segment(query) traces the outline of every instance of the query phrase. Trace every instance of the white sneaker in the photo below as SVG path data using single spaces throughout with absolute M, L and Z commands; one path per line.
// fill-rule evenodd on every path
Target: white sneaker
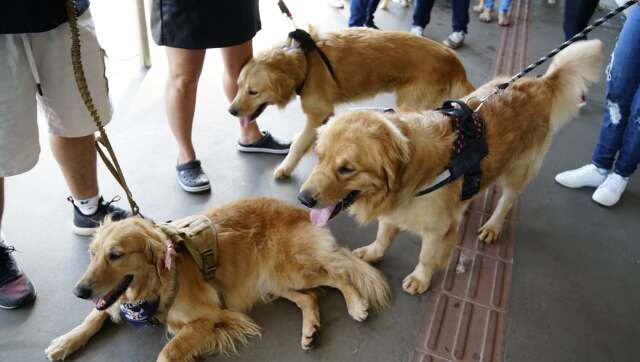
M 561 185 L 570 188 L 593 187 L 598 187 L 604 182 L 607 177 L 607 170 L 597 168 L 594 164 L 589 164 L 577 169 L 567 171 L 560 173 L 555 176 L 555 181 Z
M 601 185 L 595 191 L 592 196 L 593 201 L 594 201 L 601 205 L 609 207 L 615 205 L 620 199 L 628 183 L 628 178 L 612 172 Z
M 410 33 L 418 36 L 423 36 L 424 28 L 425 27 L 417 26 L 412 26 L 410 30 Z
M 342 0 L 328 0 L 327 2 L 329 6 L 330 6 L 337 9 L 343 9 L 344 7 L 344 1 Z
M 452 49 L 456 49 L 463 45 L 465 39 L 466 33 L 462 31 L 457 31 L 459 32 L 454 32 L 449 35 L 448 38 L 443 41 L 443 44 Z

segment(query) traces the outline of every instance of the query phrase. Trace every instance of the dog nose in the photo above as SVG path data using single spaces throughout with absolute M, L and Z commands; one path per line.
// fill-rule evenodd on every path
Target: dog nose
M 235 108 L 231 107 L 233 108 L 229 108 L 229 113 L 234 116 L 237 116 L 238 115 L 238 111 Z
M 317 201 L 311 194 L 311 192 L 307 191 L 303 191 L 298 194 L 298 200 L 304 205 L 309 208 L 313 208 L 317 203 Z
M 74 294 L 78 297 L 84 299 L 88 299 L 91 297 L 92 293 L 92 289 L 83 284 L 78 284 L 74 289 Z

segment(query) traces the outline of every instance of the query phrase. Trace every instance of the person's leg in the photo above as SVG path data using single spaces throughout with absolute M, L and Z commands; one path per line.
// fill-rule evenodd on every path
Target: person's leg
M 598 4 L 599 0 L 566 0 L 565 4 L 564 15 L 563 28 L 565 35 L 565 40 L 569 39 L 584 29 L 588 24 L 591 17 L 595 11 Z
M 376 11 L 379 4 L 380 0 L 369 0 L 367 1 L 366 14 L 366 19 L 365 24 L 368 28 L 369 27 L 377 28 L 374 23 L 374 17 L 375 11 Z
M 467 33 L 468 31 L 467 26 L 469 22 L 469 12 L 470 0 L 453 0 L 452 24 L 453 32 L 462 32 Z
M 238 45 L 220 49 L 224 65 L 223 85 L 225 94 L 230 103 L 234 99 L 238 89 L 237 81 L 242 67 L 253 57 L 252 39 L 246 42 Z M 261 139 L 263 136 L 256 122 L 250 122 L 247 126 L 241 128 L 240 143 L 245 144 L 251 144 Z
M 630 120 L 632 103 L 634 102 L 634 96 L 640 84 L 640 44 L 637 40 L 637 33 L 640 29 L 640 11 L 636 8 L 630 15 L 624 25 L 611 57 L 611 61 L 606 72 L 607 81 L 606 102 L 599 139 L 594 151 L 592 162 L 600 168 L 611 169 L 615 158 L 623 143 L 623 136 L 628 125 L 633 127 L 634 120 Z
M 431 13 L 435 0 L 416 0 L 416 3 L 413 15 L 413 26 L 418 26 L 423 28 L 427 26 L 430 21 L 430 17 Z
M 192 140 L 192 130 L 198 82 L 202 70 L 206 49 L 200 49 L 196 50 L 165 47 L 169 66 L 169 73 L 165 88 L 165 105 L 170 128 L 178 145 L 178 163 L 182 164 L 196 160 L 196 155 Z
M 611 68 L 620 74 L 612 74 L 611 77 L 620 76 L 626 79 L 631 78 L 624 84 L 625 88 L 620 91 L 624 93 L 634 94 L 633 99 L 630 106 L 629 115 L 626 125 L 618 158 L 615 164 L 614 172 L 624 177 L 629 177 L 636 169 L 640 160 L 640 44 L 637 40 L 637 35 L 640 30 L 640 11 L 637 7 L 632 10 L 627 19 L 620 34 L 614 55 L 617 68 Z
M 74 199 L 88 199 L 96 196 L 99 194 L 97 178 L 95 140 L 94 135 L 84 136 L 86 137 L 68 138 L 51 134 L 50 137 L 50 143 L 52 152 L 59 165 L 71 193 Z
M 366 21 L 367 15 L 367 8 L 368 0 L 351 0 L 350 9 L 350 14 L 348 22 L 348 27 L 357 27 L 364 26 Z

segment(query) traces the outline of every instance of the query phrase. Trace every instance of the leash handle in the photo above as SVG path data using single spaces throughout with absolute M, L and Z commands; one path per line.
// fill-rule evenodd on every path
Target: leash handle
M 290 11 L 287 6 L 284 2 L 283 0 L 278 0 L 277 3 L 280 10 L 292 23 L 295 29 L 297 26 Z
M 481 99 L 481 102 L 475 111 L 477 112 L 488 99 L 497 94 L 501 93 L 516 81 L 547 61 L 572 44 L 585 38 L 587 34 L 604 23 L 635 4 L 640 3 L 640 0 L 630 0 L 622 5 L 612 10 L 604 16 L 598 19 L 581 31 L 566 41 L 556 48 L 547 53 L 547 54 L 528 66 L 523 70 L 515 75 L 507 82 L 497 85 L 495 90 Z

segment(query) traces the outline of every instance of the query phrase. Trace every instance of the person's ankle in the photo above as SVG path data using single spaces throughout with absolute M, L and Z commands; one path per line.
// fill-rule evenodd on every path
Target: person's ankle
M 255 127 L 249 126 L 241 129 L 241 134 L 239 140 L 240 144 L 252 144 L 258 141 L 263 138 L 263 134 L 258 127 Z

